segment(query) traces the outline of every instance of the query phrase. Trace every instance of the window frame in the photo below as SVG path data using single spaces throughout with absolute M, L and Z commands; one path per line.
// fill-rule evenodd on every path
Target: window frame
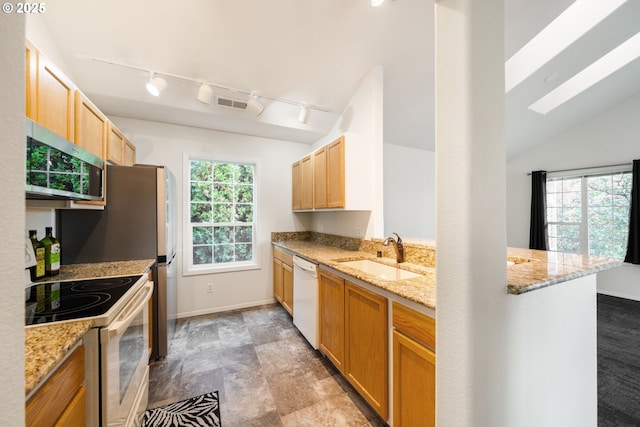
M 549 230 L 551 225 L 575 225 L 579 226 L 579 245 L 580 251 L 575 253 L 593 256 L 608 256 L 606 255 L 597 255 L 589 253 L 590 240 L 589 229 L 589 188 L 588 179 L 603 176 L 607 176 L 611 177 L 620 174 L 631 174 L 632 170 L 627 166 L 615 166 L 613 167 L 599 168 L 579 170 L 579 172 L 573 171 L 569 173 L 556 172 L 547 174 L 547 188 L 550 180 L 567 179 L 580 179 L 581 193 L 580 207 L 581 211 L 581 217 L 580 222 L 562 221 L 550 221 L 548 218 L 549 207 L 547 202 L 545 215 L 547 216 L 546 224 L 547 226 L 547 242 L 549 249 L 551 246 L 551 236 Z M 551 252 L 561 252 L 557 250 L 547 249 Z M 619 259 L 625 258 L 623 254 Z
M 183 249 L 183 275 L 187 276 L 251 270 L 260 269 L 260 252 L 258 246 L 259 214 L 259 161 L 254 158 L 219 156 L 208 153 L 184 153 L 183 160 Z M 249 165 L 253 166 L 253 211 L 252 234 L 252 261 L 236 261 L 228 263 L 193 265 L 193 256 L 192 231 L 195 223 L 191 223 L 191 186 L 190 163 L 195 160 L 215 163 L 238 164 Z

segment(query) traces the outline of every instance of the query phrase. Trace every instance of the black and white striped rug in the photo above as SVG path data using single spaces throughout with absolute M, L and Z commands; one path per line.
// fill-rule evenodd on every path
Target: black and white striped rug
M 145 411 L 142 427 L 189 427 L 194 426 L 221 427 L 218 391 L 212 392 L 174 403 Z

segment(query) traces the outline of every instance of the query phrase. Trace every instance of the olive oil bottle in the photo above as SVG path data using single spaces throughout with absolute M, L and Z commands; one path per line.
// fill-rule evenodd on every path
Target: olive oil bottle
M 45 227 L 45 237 L 41 241 L 45 249 L 45 270 L 47 276 L 55 276 L 59 274 L 60 268 L 60 242 L 52 234 L 52 227 Z
M 43 277 L 45 277 L 46 272 L 45 265 L 45 249 L 44 244 L 37 240 L 37 230 L 29 230 L 29 237 L 31 241 L 35 255 L 37 265 L 30 267 L 30 271 L 31 281 L 34 281 Z

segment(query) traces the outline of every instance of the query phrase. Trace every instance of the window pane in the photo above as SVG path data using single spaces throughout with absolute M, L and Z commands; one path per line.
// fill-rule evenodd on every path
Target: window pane
M 242 205 L 236 205 L 235 214 L 235 221 L 238 222 L 248 223 L 253 222 L 253 205 L 247 204 Z
M 218 223 L 223 222 L 232 222 L 232 204 L 214 204 L 214 211 L 213 218 L 214 222 Z
M 252 184 L 253 182 L 253 166 L 249 165 L 236 165 L 235 170 L 235 182 L 241 183 Z
M 567 192 L 563 193 L 563 206 L 580 207 L 581 203 L 581 192 Z
M 237 203 L 253 203 L 253 187 L 249 185 L 235 185 L 235 195 Z
M 201 182 L 192 182 L 191 187 L 191 200 L 201 202 L 210 202 L 212 199 L 212 187 L 211 183 Z
M 214 167 L 214 182 L 220 182 L 229 183 L 233 181 L 233 165 L 231 164 L 216 163 Z
M 236 261 L 247 261 L 252 259 L 252 244 L 240 244 L 236 245 Z
M 201 244 L 213 244 L 213 227 L 203 227 L 199 226 L 197 227 L 193 227 L 193 232 L 192 237 L 194 245 Z
M 234 249 L 234 245 L 228 244 L 223 245 L 214 245 L 214 263 L 221 263 L 230 262 L 234 261 L 233 257 Z
M 567 179 L 563 179 L 563 181 L 562 188 L 563 192 L 580 192 L 581 190 L 581 178 L 571 178 Z
M 214 201 L 218 203 L 219 202 L 231 203 L 233 200 L 233 188 L 231 184 L 227 184 L 215 183 L 214 186 Z
M 205 161 L 200 161 L 193 160 L 191 163 L 191 181 L 210 181 L 212 176 L 213 170 L 211 162 Z
M 212 222 L 212 205 L 208 203 L 191 203 L 191 223 Z
M 561 208 L 548 208 L 547 211 L 547 221 L 552 222 L 556 222 L 561 220 L 562 210 Z
M 581 222 L 582 214 L 581 208 L 579 207 L 564 207 L 566 208 L 562 209 L 562 214 L 561 221 L 566 222 Z
M 252 242 L 252 227 L 250 226 L 238 226 L 240 227 L 235 227 L 235 241 L 238 242 Z
M 215 227 L 214 235 L 216 243 L 232 243 L 234 238 L 233 231 L 233 227 L 229 226 L 224 226 L 222 227 Z
M 193 246 L 193 261 L 194 265 L 209 264 L 212 262 L 212 250 L 211 246 Z

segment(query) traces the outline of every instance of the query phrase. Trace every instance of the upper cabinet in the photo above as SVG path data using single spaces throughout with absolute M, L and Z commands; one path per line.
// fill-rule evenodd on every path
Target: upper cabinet
M 108 130 L 107 160 L 115 165 L 130 166 L 135 165 L 136 148 L 119 130 L 113 123 L 109 122 Z
M 332 142 L 323 146 L 301 160 L 293 164 L 292 171 L 292 207 L 294 211 L 301 210 L 305 211 L 330 209 L 353 210 L 371 210 L 373 205 L 372 165 L 371 154 L 364 143 L 355 136 L 347 142 L 347 136 L 343 135 Z
M 74 143 L 74 98 L 75 86 L 51 61 L 27 41 L 26 46 L 26 116 L 68 140 Z
M 109 125 L 106 116 L 96 107 L 91 102 L 83 93 L 76 89 L 75 106 L 75 113 L 76 117 L 75 124 L 75 144 L 83 148 L 93 154 L 103 159 L 106 159 L 107 141 L 108 129 Z

